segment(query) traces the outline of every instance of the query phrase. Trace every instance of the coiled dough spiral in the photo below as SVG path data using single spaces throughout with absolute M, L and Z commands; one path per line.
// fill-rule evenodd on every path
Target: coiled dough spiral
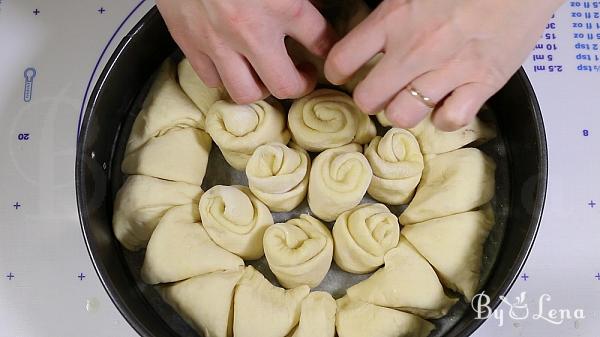
M 369 162 L 373 171 L 373 178 L 367 192 L 377 200 L 387 204 L 398 205 L 407 203 L 412 197 L 421 177 L 424 166 L 422 156 L 419 145 L 416 139 L 409 131 L 398 128 L 392 128 L 382 137 L 375 137 L 365 149 L 365 155 Z
M 376 134 L 375 125 L 368 116 L 360 111 L 350 96 L 340 91 L 329 89 L 320 89 L 296 101 L 291 106 L 288 117 L 289 127 L 295 142 L 306 150 L 318 152 L 327 149 L 339 147 L 353 142 L 363 144 L 368 143 Z
M 361 145 L 352 143 L 341 147 L 324 151 L 315 158 L 311 169 L 309 182 L 308 201 L 311 210 L 316 216 L 325 221 L 334 221 L 338 215 L 358 205 L 362 199 L 371 181 L 372 171 L 368 161 L 360 151 Z
M 307 193 L 310 163 L 310 159 L 307 152 L 294 144 L 289 147 L 280 143 L 269 143 L 258 147 L 250 158 L 246 167 L 246 174 L 248 178 L 249 187 L 253 194 L 268 206 L 273 212 L 285 212 L 290 211 L 300 204 L 304 199 Z
M 397 246 L 400 238 L 400 228 L 397 217 L 383 204 L 364 204 L 340 214 L 333 227 L 333 235 L 335 244 L 334 253 L 334 260 L 341 269 L 353 273 L 361 274 L 371 272 L 384 264 L 384 257 L 387 252 Z
M 287 144 L 290 138 L 289 132 L 286 128 L 286 122 L 285 117 L 278 103 L 271 104 L 265 100 L 245 105 L 239 105 L 223 99 L 214 103 L 209 110 L 206 119 L 206 129 L 223 154 L 228 163 L 237 170 L 244 170 L 251 155 L 258 146 L 272 142 Z
M 329 230 L 322 222 L 312 216 L 304 214 L 297 218 L 291 219 L 284 223 L 279 223 L 269 227 L 266 231 L 264 237 L 264 244 L 265 254 L 270 267 L 282 286 L 291 288 L 306 284 L 312 288 L 318 286 L 324 278 L 330 267 L 333 254 L 333 239 Z
M 217 185 L 206 191 L 200 199 L 199 209 L 202 222 L 208 234 L 218 245 L 235 254 L 247 260 L 254 260 L 263 256 L 263 235 L 268 226 L 273 225 L 273 218 L 268 208 L 252 194 L 248 188 L 243 186 L 229 186 Z

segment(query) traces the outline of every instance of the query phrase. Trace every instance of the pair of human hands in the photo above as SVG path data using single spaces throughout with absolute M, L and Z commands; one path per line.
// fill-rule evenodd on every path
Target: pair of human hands
M 377 54 L 383 52 L 383 57 L 354 90 L 354 100 L 362 111 L 371 114 L 384 110 L 388 119 L 398 127 L 412 127 L 430 113 L 432 108 L 424 99 L 428 99 L 436 105 L 433 121 L 441 130 L 454 130 L 467 124 L 491 96 L 503 86 L 521 64 L 539 38 L 547 21 L 563 0 L 468 0 L 385 0 L 363 21 L 340 40 L 329 23 L 309 0 L 157 0 L 157 5 L 167 24 L 172 35 L 202 80 L 210 87 L 224 85 L 233 100 L 241 104 L 257 101 L 271 94 L 280 99 L 301 97 L 314 89 L 317 75 L 311 64 L 294 64 L 286 49 L 284 40 L 287 35 L 301 44 L 314 55 L 325 59 L 325 75 L 332 84 L 342 84 Z

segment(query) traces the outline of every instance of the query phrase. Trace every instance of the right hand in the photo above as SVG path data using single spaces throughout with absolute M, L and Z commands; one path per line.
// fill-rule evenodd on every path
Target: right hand
M 173 37 L 189 60 L 195 70 L 206 85 L 213 87 L 223 84 L 233 100 L 240 104 L 247 104 L 261 99 L 271 94 L 280 99 L 301 97 L 313 90 L 316 83 L 316 74 L 310 65 L 295 65 L 288 54 L 284 42 L 284 37 L 289 36 L 299 42 L 315 55 L 325 58 L 336 39 L 333 30 L 324 18 L 309 0 L 157 0 L 157 5 Z

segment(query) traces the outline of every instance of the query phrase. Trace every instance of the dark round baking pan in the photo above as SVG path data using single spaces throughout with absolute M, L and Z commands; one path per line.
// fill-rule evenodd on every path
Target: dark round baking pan
M 135 117 L 152 76 L 164 60 L 178 52 L 159 13 L 153 8 L 127 35 L 115 50 L 96 83 L 85 111 L 77 145 L 76 170 L 77 197 L 83 234 L 94 266 L 109 296 L 125 318 L 140 335 L 160 337 L 195 336 L 194 332 L 165 304 L 160 301 L 151 287 L 146 286 L 140 281 L 135 267 L 143 255 L 125 252 L 113 235 L 111 226 L 113 198 L 123 178 L 120 171 L 120 159 L 131 123 Z M 484 263 L 485 273 L 481 289 L 491 298 L 490 308 L 496 308 L 500 303 L 499 296 L 506 294 L 518 277 L 535 239 L 545 200 L 547 173 L 547 152 L 543 123 L 536 97 L 522 68 L 488 103 L 483 117 L 495 123 L 499 133 L 497 139 L 481 148 L 495 159 L 498 165 L 497 176 L 498 185 L 494 205 L 500 223 L 487 241 L 493 241 L 494 251 Z M 450 312 L 451 317 L 436 323 L 439 329 L 433 336 L 468 336 L 482 324 L 469 304 L 462 302 Z

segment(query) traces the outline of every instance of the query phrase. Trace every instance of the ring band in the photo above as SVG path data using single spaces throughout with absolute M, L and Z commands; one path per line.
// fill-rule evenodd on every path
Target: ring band
M 412 96 L 416 98 L 422 102 L 423 104 L 432 109 L 437 105 L 432 99 L 424 95 L 417 89 L 411 85 L 408 85 L 406 88 L 410 94 Z

